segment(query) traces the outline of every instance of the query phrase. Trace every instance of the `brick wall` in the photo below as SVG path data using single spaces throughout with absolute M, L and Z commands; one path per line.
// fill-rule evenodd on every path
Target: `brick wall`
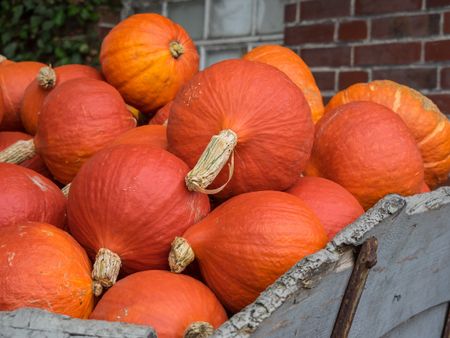
M 450 0 L 293 0 L 285 8 L 285 45 L 297 52 L 312 69 L 319 87 L 323 94 L 325 102 L 336 92 L 356 82 L 365 82 L 378 79 L 390 79 L 417 89 L 432 99 L 445 113 L 450 115 Z

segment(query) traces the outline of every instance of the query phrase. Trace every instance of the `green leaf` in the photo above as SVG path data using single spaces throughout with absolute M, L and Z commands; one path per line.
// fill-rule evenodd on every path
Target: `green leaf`
M 10 57 L 14 56 L 16 49 L 18 45 L 17 42 L 12 42 L 10 43 L 4 47 L 3 52 L 6 55 L 4 56 Z
M 22 5 L 17 5 L 19 6 L 13 7 L 12 11 L 13 16 L 11 20 L 13 23 L 17 23 L 21 17 L 23 13 L 23 9 L 24 9 Z
M 63 23 L 65 19 L 65 16 L 64 11 L 60 10 L 62 11 L 58 11 L 53 19 L 53 23 L 54 22 L 56 26 L 62 26 Z

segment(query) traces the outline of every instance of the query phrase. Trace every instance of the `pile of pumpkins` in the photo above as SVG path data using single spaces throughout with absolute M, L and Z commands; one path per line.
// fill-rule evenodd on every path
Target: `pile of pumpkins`
M 326 107 L 310 70 L 298 55 L 281 46 L 268 45 L 257 47 L 240 59 L 222 61 L 198 72 L 199 57 L 193 42 L 181 26 L 157 14 L 136 14 L 119 23 L 105 38 L 100 49 L 101 72 L 87 65 L 65 65 L 53 68 L 37 62 L 15 62 L 2 58 L 0 65 L 0 246 L 0 311 L 32 306 L 75 317 L 151 325 L 160 337 L 207 337 L 230 316 L 255 300 L 261 292 L 301 259 L 323 248 L 340 231 L 387 194 L 413 195 L 434 189 L 445 182 L 450 171 L 450 123 L 433 102 L 415 90 L 387 80 L 356 84 L 336 94 Z

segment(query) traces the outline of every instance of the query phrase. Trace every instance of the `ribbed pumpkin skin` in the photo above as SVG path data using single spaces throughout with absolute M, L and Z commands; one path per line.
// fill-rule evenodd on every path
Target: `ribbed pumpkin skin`
M 119 281 L 110 289 L 106 293 L 98 303 L 90 318 L 100 320 L 117 321 L 152 326 L 156 331 L 159 338 L 169 338 L 182 337 L 187 327 L 192 323 L 198 321 L 208 322 L 215 328 L 219 327 L 227 318 L 225 311 L 213 293 L 202 283 L 189 276 L 173 274 L 167 271 L 152 270 L 135 273 Z
M 94 299 L 92 289 L 92 281 L 90 276 L 91 264 L 86 254 L 79 244 L 66 232 L 46 223 L 27 222 L 5 227 L 0 227 L 0 310 L 9 311 L 24 307 L 33 307 L 78 318 L 88 318 L 93 308 Z
M 68 201 L 68 222 L 70 231 L 80 244 L 85 247 L 90 257 L 94 258 L 99 248 L 107 248 L 120 256 L 123 270 L 128 273 L 150 269 L 168 269 L 167 259 L 171 242 L 175 236 L 179 236 L 190 226 L 204 217 L 209 211 L 209 201 L 206 195 L 188 192 L 184 183 L 184 177 L 188 171 L 186 164 L 165 150 L 150 146 L 127 144 L 105 149 L 93 156 L 82 168 L 72 183 Z
M 352 193 L 366 210 L 387 194 L 394 193 L 406 196 L 415 194 L 419 192 L 424 178 L 423 164 L 419 150 L 411 133 L 399 116 L 389 109 L 381 105 L 371 102 L 359 101 L 340 106 L 326 114 L 316 126 L 315 141 L 309 165 L 306 171 L 306 175 L 316 175 L 327 178 L 339 184 Z
M 37 79 L 33 80 L 26 89 L 21 105 L 20 114 L 21 120 L 26 131 L 32 135 L 36 134 L 38 120 L 44 100 L 48 94 L 52 90 L 57 86 L 69 80 L 77 78 L 82 78 L 86 77 L 101 80 L 102 78 L 101 74 L 94 68 L 89 66 L 76 64 L 72 64 L 68 65 L 65 65 L 54 68 L 56 75 L 56 85 L 51 89 L 45 89 L 39 86 Z
M 261 292 L 302 258 L 323 248 L 327 242 L 327 236 L 321 223 L 311 210 L 299 198 L 283 192 L 262 191 L 243 194 L 236 196 L 219 206 L 200 222 L 187 230 L 183 236 L 191 246 L 199 263 L 202 274 L 207 284 L 214 292 L 224 306 L 234 313 L 255 300 Z
M 266 45 L 255 48 L 243 56 L 245 60 L 262 62 L 275 67 L 286 74 L 302 91 L 310 107 L 313 121 L 315 123 L 320 119 L 324 112 L 324 108 L 321 93 L 309 68 L 298 55 L 288 48 L 277 45 Z
M 139 144 L 150 145 L 158 147 L 163 149 L 167 149 L 167 144 L 166 127 L 161 125 L 144 125 L 130 130 L 120 135 L 112 144 L 112 146 L 123 144 Z
M 6 132 L 0 132 L 0 151 L 3 150 L 16 142 L 20 140 L 28 140 L 33 137 L 22 132 L 10 132 L 4 131 Z M 19 165 L 33 170 L 37 172 L 46 177 L 51 178 L 51 175 L 40 155 L 36 155 L 30 159 L 26 160 Z
M 194 44 L 184 29 L 169 19 L 157 14 L 146 13 L 133 15 L 122 21 L 112 29 L 102 42 L 100 58 L 103 73 L 109 83 L 116 87 L 125 99 L 125 101 L 144 113 L 154 111 L 173 99 L 180 87 L 190 79 L 198 70 L 199 57 Z M 179 42 L 183 47 L 184 51 L 182 55 L 177 58 L 173 57 L 169 48 L 170 42 Z
M 52 91 L 45 100 L 39 120 L 39 127 L 35 137 L 35 143 L 37 151 L 42 157 L 49 169 L 58 181 L 65 184 L 70 183 L 83 163 L 96 152 L 111 143 L 117 136 L 136 126 L 136 121 L 126 108 L 123 100 L 118 92 L 106 82 L 88 78 L 80 78 L 64 82 Z
M 149 124 L 152 125 L 163 125 L 168 120 L 170 111 L 172 104 L 173 101 L 170 101 L 157 111 L 155 115 L 149 120 Z
M 328 236 L 328 240 L 332 240 L 337 233 L 364 213 L 364 210 L 356 198 L 344 188 L 335 182 L 319 177 L 301 177 L 294 185 L 285 192 L 287 192 L 302 199 L 315 213 L 323 225 Z
M 46 222 L 62 228 L 64 225 L 66 213 L 66 199 L 58 187 L 51 181 L 43 176 L 32 170 L 18 165 L 5 163 L 0 163 L 0 228 L 7 225 L 14 224 L 24 221 L 35 221 Z
M 311 119 L 310 109 L 303 95 L 287 76 L 275 68 L 262 63 L 243 60 L 228 60 L 216 64 L 199 73 L 186 85 L 181 90 L 173 102 L 167 132 L 169 150 L 182 159 L 192 168 L 208 144 L 212 136 L 225 129 L 231 129 L 239 136 L 234 152 L 234 175 L 223 191 L 216 195 L 222 199 L 245 192 L 261 190 L 284 190 L 293 184 L 309 158 L 313 140 L 314 126 Z M 229 171 L 226 165 L 210 187 L 214 188 L 222 185 L 228 180 Z
M 0 67 L 0 112 L 3 111 L 3 119 L 0 125 L 0 131 L 7 131 L 24 130 L 20 119 L 20 107 L 26 88 L 36 77 L 41 67 L 46 66 L 41 63 L 30 61 L 24 61 L 22 62 L 11 63 L 4 66 Z
M 356 101 L 371 101 L 385 106 L 391 109 L 400 116 L 413 135 L 419 147 L 423 160 L 425 168 L 425 181 L 432 188 L 436 187 L 447 180 L 447 176 L 450 171 L 450 123 L 446 117 L 433 102 L 418 92 L 406 86 L 387 80 L 377 80 L 367 84 L 363 83 L 356 84 L 340 92 L 333 97 L 326 107 L 326 112 L 330 111 L 336 107 L 349 102 Z

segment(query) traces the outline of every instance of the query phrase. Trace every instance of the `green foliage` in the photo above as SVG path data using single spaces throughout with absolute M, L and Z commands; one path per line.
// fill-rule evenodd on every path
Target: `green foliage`
M 34 60 L 57 65 L 72 63 L 80 63 L 98 65 L 98 51 L 101 43 L 96 24 L 99 19 L 98 8 L 102 5 L 112 6 L 108 0 L 0 0 L 0 53 L 15 61 Z

